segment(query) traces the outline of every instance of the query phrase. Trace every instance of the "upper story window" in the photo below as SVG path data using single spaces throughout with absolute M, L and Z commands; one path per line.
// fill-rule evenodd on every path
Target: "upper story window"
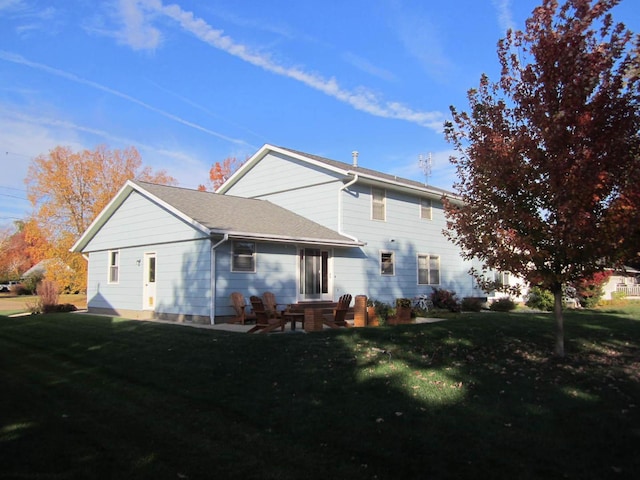
M 418 284 L 423 285 L 436 285 L 440 283 L 440 258 L 438 255 L 418 254 Z
M 432 199 L 422 198 L 420 200 L 420 218 L 423 219 L 432 220 Z
M 372 219 L 377 220 L 386 221 L 386 193 L 384 189 L 376 188 L 372 188 Z
M 393 252 L 384 251 L 380 253 L 380 275 L 394 275 L 395 271 L 395 257 Z
M 108 277 L 108 283 L 118 283 L 119 279 L 119 259 L 120 255 L 118 250 L 108 251 L 109 270 Z
M 233 241 L 232 264 L 232 271 L 237 272 L 255 272 L 256 260 L 256 247 L 255 242 L 239 241 Z

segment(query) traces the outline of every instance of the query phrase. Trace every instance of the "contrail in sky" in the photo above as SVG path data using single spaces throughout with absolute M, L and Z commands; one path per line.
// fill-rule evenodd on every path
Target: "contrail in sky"
M 6 51 L 0 50 L 0 59 L 6 61 L 40 70 L 59 77 L 64 78 L 73 82 L 91 87 L 105 92 L 123 99 L 184 125 L 216 137 L 235 144 L 251 146 L 246 141 L 229 137 L 201 126 L 146 103 L 131 96 L 93 81 L 85 79 L 74 74 L 57 69 L 46 65 L 31 61 L 19 55 Z

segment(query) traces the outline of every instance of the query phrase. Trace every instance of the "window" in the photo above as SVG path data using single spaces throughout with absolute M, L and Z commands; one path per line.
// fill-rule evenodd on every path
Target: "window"
M 431 199 L 421 198 L 420 201 L 420 218 L 423 219 L 432 220 L 432 201 Z
M 386 197 L 385 190 L 377 188 L 372 188 L 372 219 L 385 221 L 386 217 Z
M 109 259 L 109 272 L 108 283 L 118 283 L 119 277 L 119 251 L 108 251 Z
M 380 259 L 380 271 L 381 275 L 394 275 L 394 266 L 395 260 L 393 252 L 381 252 Z
M 418 254 L 418 284 L 423 285 L 436 285 L 440 283 L 440 257 L 436 255 L 432 255 Z
M 255 254 L 256 250 L 254 242 L 236 241 L 233 242 L 232 263 L 232 271 L 237 272 L 255 272 Z
M 510 283 L 510 276 L 509 272 L 497 272 L 497 270 L 494 274 L 494 280 L 495 284 L 499 287 L 504 286 L 508 286 Z

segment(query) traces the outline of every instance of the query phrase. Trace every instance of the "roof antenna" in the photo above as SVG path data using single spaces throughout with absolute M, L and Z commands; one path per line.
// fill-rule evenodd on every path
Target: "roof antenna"
M 432 172 L 432 157 L 429 151 L 428 157 L 424 160 L 422 154 L 419 155 L 419 167 L 423 172 L 425 176 L 425 186 L 429 185 L 428 184 L 429 178 Z
M 353 167 L 358 167 L 358 158 L 359 152 L 354 150 L 353 152 L 352 150 L 352 155 Z

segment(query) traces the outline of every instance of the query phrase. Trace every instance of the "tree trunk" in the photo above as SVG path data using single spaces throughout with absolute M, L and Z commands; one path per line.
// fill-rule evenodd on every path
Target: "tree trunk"
M 559 288 L 555 288 L 553 292 L 554 296 L 554 304 L 555 330 L 555 355 L 559 357 L 565 357 L 564 340 L 563 309 L 563 301 L 562 290 L 561 286 Z

